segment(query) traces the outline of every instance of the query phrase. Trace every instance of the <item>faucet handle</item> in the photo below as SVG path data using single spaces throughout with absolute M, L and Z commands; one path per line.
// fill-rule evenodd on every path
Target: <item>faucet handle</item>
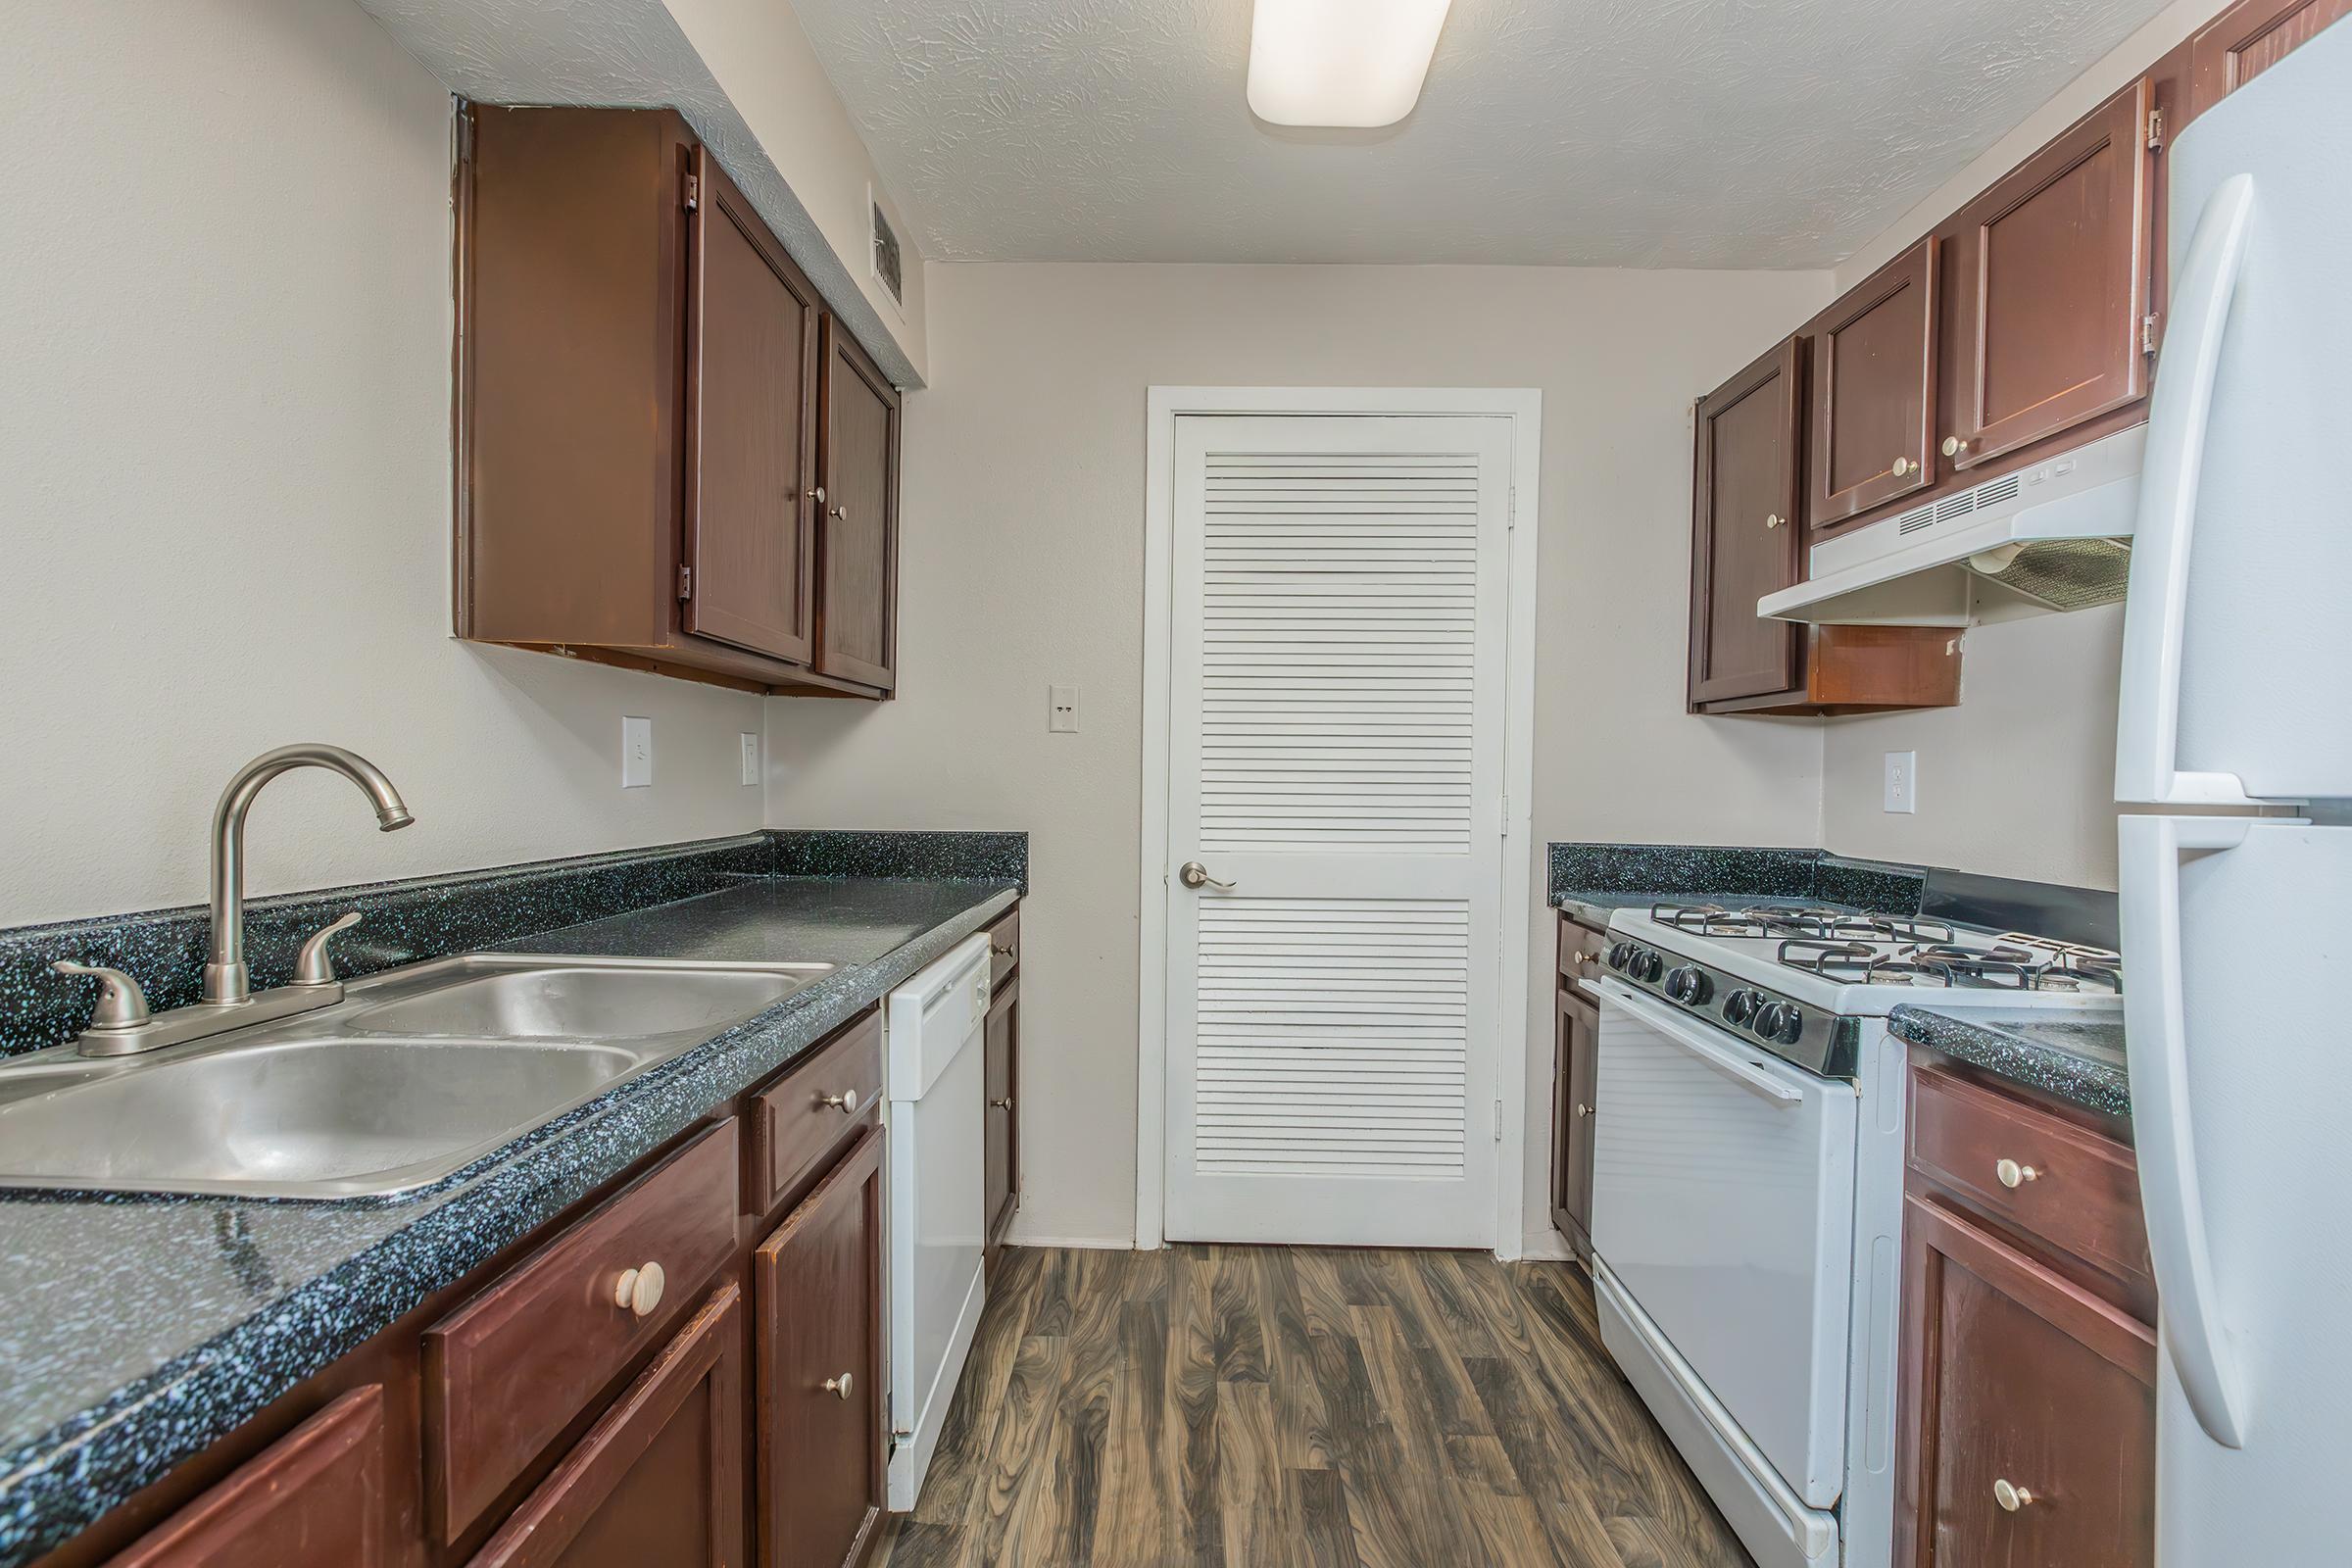
M 60 958 L 50 965 L 55 972 L 66 975 L 96 977 L 100 982 L 99 998 L 89 1027 L 98 1030 L 118 1030 L 133 1028 L 148 1021 L 151 1015 L 149 1004 L 141 987 L 134 977 L 120 969 Z
M 353 910 L 345 913 L 310 937 L 303 945 L 298 955 L 292 984 L 299 986 L 324 986 L 338 983 L 331 957 L 327 951 L 329 942 L 335 935 L 359 922 L 362 917 L 361 911 Z

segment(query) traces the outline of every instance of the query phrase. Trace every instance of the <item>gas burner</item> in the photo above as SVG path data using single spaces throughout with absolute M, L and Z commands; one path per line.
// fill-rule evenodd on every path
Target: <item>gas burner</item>
M 1804 939 L 1834 943 L 1952 942 L 1957 936 L 1949 924 L 1909 916 L 1866 914 L 1827 907 L 1793 905 L 1761 905 L 1733 910 L 1717 905 L 1681 906 L 1662 904 L 1652 906 L 1651 918 L 1662 925 L 1695 935 L 1718 938 Z

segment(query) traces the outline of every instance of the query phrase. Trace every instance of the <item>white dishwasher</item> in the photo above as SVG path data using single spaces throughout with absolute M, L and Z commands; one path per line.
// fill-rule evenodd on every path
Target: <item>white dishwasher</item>
M 984 1304 L 984 1031 L 990 1001 L 991 962 L 987 937 L 976 934 L 928 966 L 886 999 L 885 1121 L 889 1131 L 889 1405 L 892 1429 L 887 1491 L 892 1511 L 912 1509 L 934 1451 Z

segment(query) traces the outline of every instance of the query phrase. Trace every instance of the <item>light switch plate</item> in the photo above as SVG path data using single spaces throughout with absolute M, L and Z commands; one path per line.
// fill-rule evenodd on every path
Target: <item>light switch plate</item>
M 1915 814 L 1917 756 L 1915 751 L 1885 753 L 1885 788 L 1883 808 L 1885 812 Z
M 1079 688 L 1074 685 L 1054 685 L 1050 688 L 1049 731 L 1055 733 L 1076 733 L 1079 729 Z
M 649 717 L 623 716 L 622 723 L 622 786 L 626 788 L 649 787 L 653 780 L 653 722 Z
M 760 737 L 756 733 L 744 732 L 739 735 L 741 757 L 740 781 L 742 785 L 750 786 L 760 783 Z

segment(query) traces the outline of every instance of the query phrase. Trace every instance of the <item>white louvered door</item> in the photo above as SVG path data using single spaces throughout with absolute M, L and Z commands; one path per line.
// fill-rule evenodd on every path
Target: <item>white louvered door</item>
M 1170 713 L 1166 1234 L 1173 1239 L 1359 1245 L 1488 1246 L 1494 1243 L 1503 698 L 1511 421 L 1497 416 L 1180 416 L 1175 435 Z M 1186 889 L 1177 872 L 1190 860 L 1233 888 Z

